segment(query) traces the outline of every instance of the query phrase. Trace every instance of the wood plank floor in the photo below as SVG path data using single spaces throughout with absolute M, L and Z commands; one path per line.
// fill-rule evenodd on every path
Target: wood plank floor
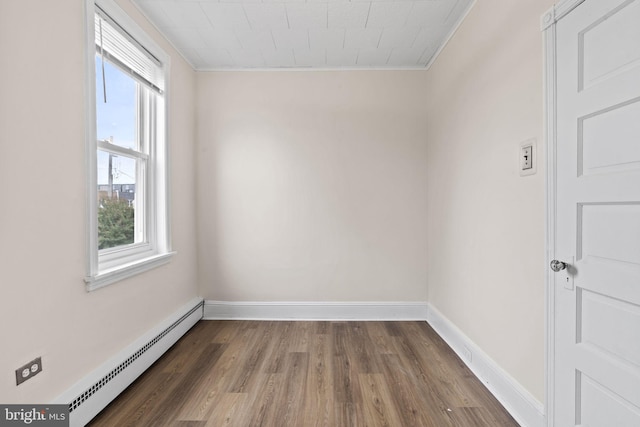
M 145 373 L 92 421 L 91 426 L 243 426 L 303 427 L 328 426 L 414 426 L 437 427 L 519 426 L 426 322 L 303 322 L 201 321 Z

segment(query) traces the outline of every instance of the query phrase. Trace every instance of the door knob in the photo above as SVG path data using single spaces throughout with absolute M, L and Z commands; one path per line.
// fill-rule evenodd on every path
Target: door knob
M 550 264 L 551 269 L 555 272 L 558 272 L 563 270 L 567 268 L 568 266 L 567 264 L 561 261 L 557 260 L 552 260 Z

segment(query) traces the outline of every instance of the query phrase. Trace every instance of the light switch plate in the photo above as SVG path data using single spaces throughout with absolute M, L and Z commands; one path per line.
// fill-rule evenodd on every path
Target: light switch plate
M 518 163 L 519 174 L 523 176 L 534 175 L 537 171 L 537 159 L 538 155 L 537 148 L 537 140 L 534 138 L 518 143 Z
M 527 146 L 522 147 L 521 158 L 521 170 L 525 171 L 529 169 L 532 169 L 532 152 L 533 150 L 531 145 L 527 145 Z

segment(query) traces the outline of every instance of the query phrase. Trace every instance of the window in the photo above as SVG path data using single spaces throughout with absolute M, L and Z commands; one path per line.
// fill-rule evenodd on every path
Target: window
M 168 262 L 171 254 L 170 246 L 167 195 L 166 98 L 165 82 L 169 64 L 168 56 L 111 0 L 87 0 L 88 87 L 87 94 L 87 111 L 88 217 L 88 274 L 85 280 L 90 291 Z

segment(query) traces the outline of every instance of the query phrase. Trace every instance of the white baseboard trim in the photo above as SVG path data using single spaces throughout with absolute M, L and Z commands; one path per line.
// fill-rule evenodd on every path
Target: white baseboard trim
M 474 343 L 459 329 L 436 309 L 428 303 L 427 321 L 431 326 L 445 341 L 522 427 L 546 427 L 546 422 L 543 405 L 506 372 Z
M 97 368 L 57 398 L 54 403 L 69 405 L 70 411 L 70 427 L 84 426 L 146 370 L 159 358 L 181 337 L 202 318 L 203 310 L 203 302 L 202 298 L 196 298 L 187 304 Z
M 378 321 L 427 320 L 427 302 L 421 302 L 239 302 L 205 301 L 204 308 L 204 320 L 330 320 L 339 321 L 343 320 Z

